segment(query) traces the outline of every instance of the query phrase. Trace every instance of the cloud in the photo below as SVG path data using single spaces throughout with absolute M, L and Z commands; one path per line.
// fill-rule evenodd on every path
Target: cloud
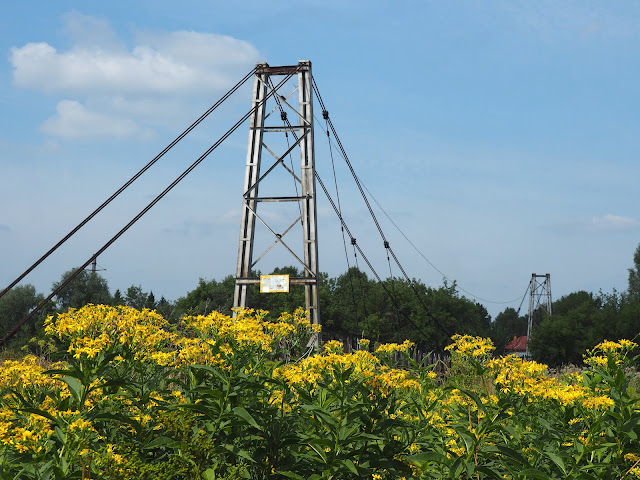
M 124 138 L 129 137 L 146 138 L 143 124 L 153 118 L 155 126 L 167 119 L 155 115 L 159 109 L 168 105 L 181 105 L 186 110 L 191 100 L 221 94 L 232 85 L 257 62 L 260 56 L 256 48 L 248 42 L 219 34 L 188 31 L 160 32 L 146 32 L 137 34 L 134 45 L 128 47 L 111 29 L 106 21 L 72 12 L 66 16 L 66 31 L 72 38 L 72 47 L 62 51 L 46 42 L 29 43 L 11 49 L 9 60 L 13 68 L 13 82 L 15 86 L 55 96 L 68 97 L 58 103 L 57 114 L 41 126 L 42 132 L 68 139 L 95 138 L 99 136 Z M 105 131 L 95 126 L 109 126 Z
M 153 136 L 153 131 L 140 126 L 130 119 L 92 111 L 80 103 L 72 100 L 63 100 L 57 104 L 57 114 L 47 120 L 41 125 L 40 130 L 45 133 L 67 139 L 89 139 L 101 137 L 120 138 L 140 138 L 145 139 Z
M 51 94 L 84 95 L 109 94 L 146 94 L 199 96 L 230 87 L 241 72 L 245 73 L 258 58 L 258 51 L 247 42 L 215 34 L 180 31 L 163 34 L 147 34 L 139 37 L 144 41 L 128 51 L 112 50 L 107 46 L 93 45 L 76 45 L 67 51 L 60 52 L 47 43 L 29 43 L 22 47 L 11 48 L 10 61 L 14 69 L 13 79 L 16 86 Z
M 639 223 L 632 218 L 609 214 L 598 216 L 592 218 L 591 223 L 592 228 L 599 231 L 618 231 L 634 229 L 639 226 Z

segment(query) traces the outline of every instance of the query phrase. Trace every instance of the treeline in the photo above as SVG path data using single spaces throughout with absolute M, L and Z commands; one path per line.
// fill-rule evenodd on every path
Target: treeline
M 490 337 L 496 346 L 496 354 L 502 354 L 510 340 L 527 334 L 527 312 L 520 312 L 508 307 L 493 320 L 482 305 L 459 294 L 455 284 L 445 283 L 438 288 L 428 287 L 418 280 L 409 281 L 389 277 L 382 285 L 355 267 L 334 279 L 323 273 L 320 282 L 320 308 L 324 337 L 339 338 L 348 343 L 364 337 L 376 342 L 400 342 L 410 338 L 422 351 L 441 351 L 454 333 Z M 535 312 L 533 333 L 530 348 L 534 359 L 553 366 L 571 363 L 580 364 L 585 351 L 605 339 L 636 338 L 640 332 L 640 244 L 633 257 L 634 267 L 629 270 L 628 291 L 596 294 L 582 291 L 569 294 L 553 302 L 551 317 L 541 311 Z M 173 324 L 185 315 L 204 315 L 214 311 L 231 314 L 235 279 L 231 274 L 220 281 L 200 279 L 196 287 L 173 302 L 145 291 L 140 285 L 132 285 L 125 291 L 110 292 L 106 279 L 94 272 L 84 271 L 63 290 L 11 340 L 11 347 L 21 347 L 42 333 L 42 324 L 46 315 L 91 303 L 155 309 Z M 7 332 L 44 298 L 31 284 L 15 288 L 0 299 L 0 334 Z M 289 293 L 260 294 L 256 286 L 250 294 L 251 307 L 269 311 L 274 318 L 284 311 L 290 312 L 305 304 L 304 287 L 293 287 Z M 294 267 L 283 267 L 269 273 L 300 277 L 303 273 Z M 73 272 L 66 272 L 54 288 Z

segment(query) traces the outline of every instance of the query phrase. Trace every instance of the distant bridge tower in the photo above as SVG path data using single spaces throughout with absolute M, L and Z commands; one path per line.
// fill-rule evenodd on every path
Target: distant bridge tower
M 552 302 L 550 280 L 550 274 L 548 273 L 543 275 L 533 273 L 530 281 L 529 290 L 530 294 L 528 318 L 527 339 L 527 355 L 530 355 L 530 351 L 529 346 L 532 334 L 534 313 L 539 309 L 543 309 L 550 317 L 552 313 Z
M 252 276 L 253 267 L 278 243 L 287 250 L 301 266 L 304 273 L 303 277 L 290 279 L 290 285 L 305 285 L 306 308 L 310 313 L 310 321 L 314 324 L 320 324 L 319 298 L 318 291 L 319 285 L 316 194 L 315 180 L 312 82 L 311 61 L 300 61 L 296 66 L 271 67 L 265 63 L 257 63 L 252 94 L 253 113 L 250 119 L 248 146 L 242 203 L 241 223 L 234 297 L 234 307 L 249 307 L 249 286 L 260 284 L 260 279 Z M 266 220 L 275 223 L 277 218 L 272 215 L 258 216 L 258 204 L 276 202 L 280 209 L 286 208 L 285 202 L 290 202 L 288 212 L 295 219 L 292 224 L 287 223 L 280 229 L 270 226 Z M 254 262 L 253 255 L 257 219 L 266 229 L 265 234 L 273 240 L 271 244 Z M 286 242 L 284 236 L 292 230 L 302 230 L 302 255 Z M 291 153 L 296 151 L 300 152 L 301 169 L 299 175 L 294 171 Z M 273 158 L 273 164 L 261 174 L 262 153 Z M 284 188 L 296 189 L 291 195 L 282 195 Z M 280 84 L 289 77 L 297 82 L 297 86 L 292 86 L 292 81 Z M 264 196 L 258 196 L 259 188 L 269 192 Z M 292 91 L 286 90 L 288 84 Z M 287 165 L 288 158 L 292 164 Z

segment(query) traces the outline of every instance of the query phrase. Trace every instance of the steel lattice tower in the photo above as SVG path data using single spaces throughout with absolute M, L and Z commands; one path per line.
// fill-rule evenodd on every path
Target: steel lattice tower
M 533 319 L 534 313 L 539 309 L 543 309 L 550 317 L 552 313 L 552 302 L 550 280 L 550 274 L 548 273 L 543 275 L 533 273 L 530 281 L 529 288 L 530 293 L 528 319 L 527 336 L 527 350 L 526 354 L 530 356 L 529 346 L 533 328 Z
M 314 151 L 313 106 L 311 62 L 301 61 L 295 66 L 272 67 L 265 63 L 257 63 L 252 94 L 253 113 L 250 119 L 248 146 L 242 203 L 241 222 L 234 299 L 234 308 L 249 307 L 249 287 L 260 283 L 260 279 L 251 275 L 253 268 L 275 245 L 281 245 L 302 265 L 304 277 L 290 279 L 290 285 L 304 285 L 306 308 L 313 324 L 320 324 L 318 285 L 319 280 L 317 234 L 317 220 Z M 296 202 L 299 206 L 295 213 L 300 215 L 285 229 L 278 231 L 267 224 L 267 219 L 258 215 L 258 205 L 265 202 Z M 291 196 L 258 196 L 259 186 L 268 184 L 267 177 L 272 176 L 284 169 L 292 177 L 295 191 Z M 273 237 L 273 243 L 254 261 L 253 254 L 257 220 Z M 293 248 L 285 242 L 284 237 L 299 223 L 302 231 L 302 255 L 296 254 Z M 276 90 L 285 88 L 275 84 L 271 77 L 297 77 L 298 84 L 288 96 Z M 301 169 L 299 176 L 285 162 L 296 149 L 300 152 Z M 288 137 L 284 153 L 275 153 L 272 140 L 276 135 Z M 262 155 L 266 152 L 276 161 L 261 175 Z M 294 93 L 298 90 L 297 103 Z M 267 147 L 266 137 L 271 147 Z

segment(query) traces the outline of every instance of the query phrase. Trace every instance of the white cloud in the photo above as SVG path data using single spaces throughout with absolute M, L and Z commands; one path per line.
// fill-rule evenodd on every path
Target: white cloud
M 102 137 L 117 138 L 138 138 L 145 139 L 153 136 L 153 131 L 140 126 L 130 119 L 91 111 L 79 102 L 68 100 L 63 100 L 57 104 L 57 114 L 47 120 L 39 128 L 45 133 L 67 139 L 89 139 Z
M 155 113 L 166 104 L 178 105 L 187 110 L 190 100 L 220 94 L 232 85 L 259 60 L 259 52 L 250 43 L 224 35 L 187 31 L 165 32 L 148 32 L 138 34 L 134 45 L 129 48 L 114 33 L 106 21 L 72 12 L 66 16 L 66 32 L 72 37 L 73 43 L 69 49 L 60 51 L 47 42 L 32 43 L 12 48 L 9 59 L 13 69 L 13 83 L 18 87 L 67 98 L 58 104 L 57 115 L 45 122 L 40 129 L 46 133 L 70 139 L 102 136 L 137 137 L 147 128 L 141 125 L 152 119 L 153 124 L 163 123 Z M 108 127 L 102 133 L 92 126 Z M 88 120 L 87 125 L 78 119 Z
M 638 226 L 638 222 L 631 218 L 627 217 L 609 214 L 593 217 L 591 223 L 592 227 L 597 230 L 605 230 L 609 231 L 614 230 L 618 231 L 632 229 Z
M 10 60 L 14 68 L 14 82 L 16 86 L 51 93 L 78 95 L 113 94 L 176 94 L 196 96 L 217 91 L 232 85 L 232 79 L 247 68 L 257 56 L 248 44 L 228 37 L 190 32 L 176 32 L 163 39 L 164 43 L 161 48 L 140 44 L 128 52 L 110 51 L 99 46 L 87 47 L 80 46 L 65 52 L 59 52 L 48 43 L 30 43 L 20 48 L 12 48 Z

